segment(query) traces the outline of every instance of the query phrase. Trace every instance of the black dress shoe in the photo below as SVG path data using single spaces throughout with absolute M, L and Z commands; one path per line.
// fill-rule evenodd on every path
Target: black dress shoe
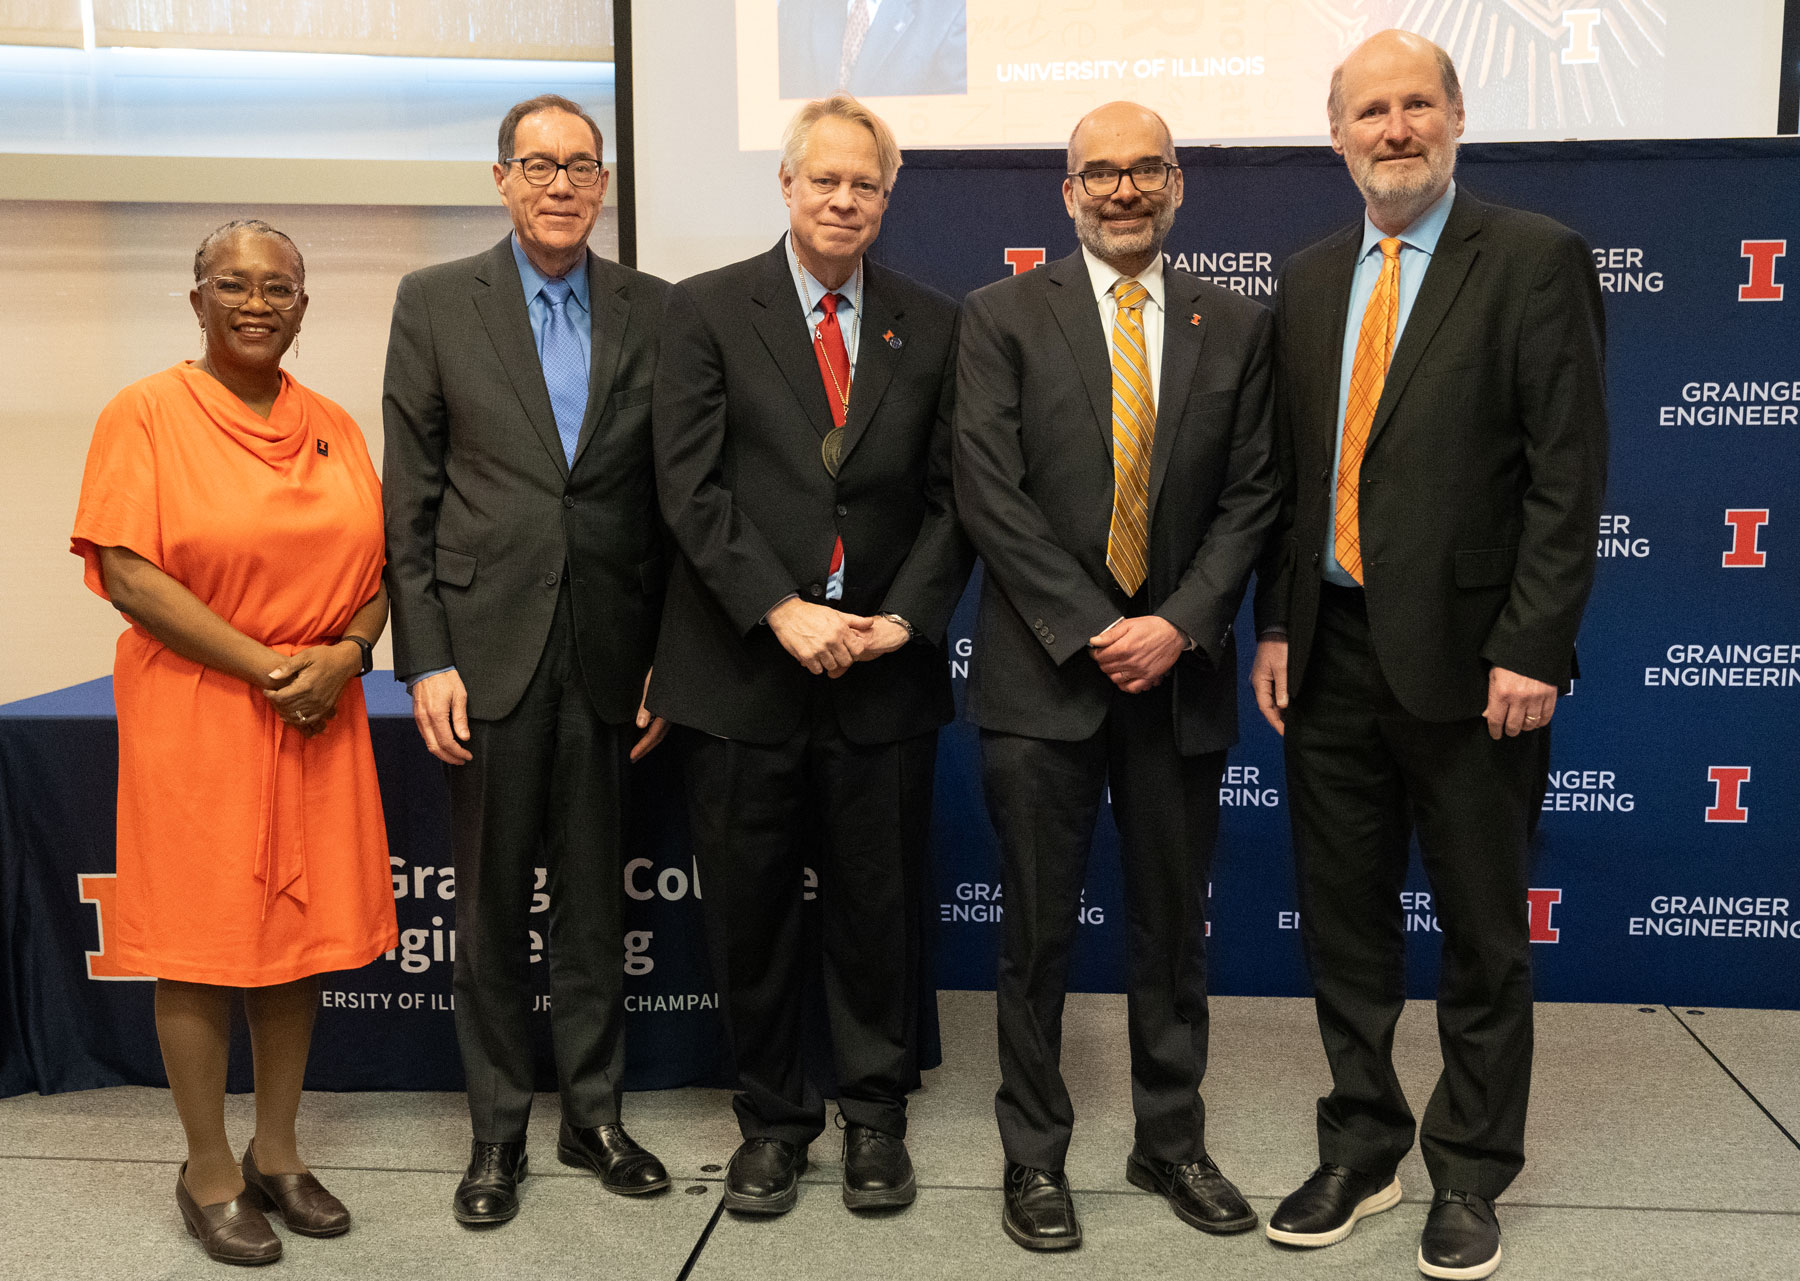
M 520 1209 L 516 1184 L 527 1176 L 527 1161 L 524 1140 L 496 1143 L 473 1140 L 468 1166 L 453 1197 L 453 1212 L 458 1221 L 471 1227 L 503 1224 L 515 1217 Z
M 1257 1224 L 1257 1214 L 1245 1201 L 1239 1191 L 1219 1170 L 1210 1157 L 1203 1154 L 1199 1160 L 1186 1163 L 1167 1162 L 1143 1156 L 1135 1146 L 1127 1160 L 1127 1180 L 1136 1187 L 1165 1196 L 1180 1219 L 1203 1231 L 1224 1234 L 1249 1230 Z
M 797 1199 L 799 1177 L 807 1168 L 806 1147 L 775 1139 L 751 1138 L 741 1144 L 728 1165 L 723 1202 L 727 1209 L 751 1214 L 781 1214 L 793 1209 Z
M 1422 1236 L 1417 1262 L 1419 1270 L 1426 1276 L 1460 1281 L 1489 1277 L 1501 1263 L 1500 1230 L 1492 1201 L 1469 1193 L 1455 1190 L 1438 1190 L 1435 1195 Z
M 1071 1249 L 1081 1245 L 1082 1236 L 1064 1173 L 1020 1165 L 1008 1161 L 1005 1170 L 1003 1228 L 1014 1242 L 1027 1249 L 1037 1251 Z
M 916 1196 L 914 1172 L 904 1140 L 860 1124 L 850 1123 L 845 1127 L 843 1161 L 843 1201 L 850 1209 L 873 1209 L 899 1207 L 911 1204 Z
M 1335 1244 L 1348 1236 L 1359 1219 L 1391 1208 L 1401 1200 L 1401 1184 L 1392 1172 L 1372 1176 L 1336 1164 L 1322 1164 L 1298 1190 L 1283 1199 L 1266 1228 L 1267 1237 L 1279 1243 L 1304 1247 L 1317 1247 Z
M 594 1127 L 572 1127 L 565 1118 L 560 1127 L 557 1151 L 558 1159 L 565 1165 L 592 1170 L 599 1175 L 604 1189 L 622 1195 L 637 1195 L 661 1191 L 670 1187 L 670 1179 L 662 1162 L 632 1139 L 621 1124 L 616 1123 Z

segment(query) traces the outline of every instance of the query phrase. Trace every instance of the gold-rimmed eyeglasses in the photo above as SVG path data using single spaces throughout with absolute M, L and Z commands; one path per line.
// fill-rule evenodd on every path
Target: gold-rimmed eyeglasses
M 221 304 L 230 309 L 240 308 L 248 302 L 253 293 L 259 293 L 267 305 L 278 311 L 292 310 L 304 290 L 298 282 L 279 278 L 266 281 L 259 286 L 242 278 L 227 276 L 207 277 L 203 283 L 210 285 L 215 296 Z
M 1167 185 L 1170 174 L 1178 167 L 1164 162 L 1138 164 L 1127 169 L 1111 168 L 1095 168 L 1065 175 L 1078 181 L 1089 196 L 1110 196 L 1119 188 L 1123 174 L 1129 174 L 1135 190 L 1145 193 L 1159 191 Z

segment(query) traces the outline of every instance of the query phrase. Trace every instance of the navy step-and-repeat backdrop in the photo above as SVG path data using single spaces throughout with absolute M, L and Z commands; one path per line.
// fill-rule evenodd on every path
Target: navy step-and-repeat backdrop
M 1796 716 L 1800 704 L 1800 280 L 1800 148 L 1792 139 L 1732 142 L 1465 146 L 1458 181 L 1485 198 L 1543 211 L 1577 229 L 1591 243 L 1607 299 L 1613 453 L 1597 583 L 1581 639 L 1582 676 L 1555 719 L 1552 774 L 1529 895 L 1539 998 L 1800 1008 L 1800 859 Z M 105 681 L 0 710 L 0 1094 L 161 1081 L 147 982 L 121 973 L 107 948 L 116 739 Z M 309 1085 L 323 1089 L 458 1088 L 448 977 L 456 939 L 441 776 L 419 745 L 396 686 L 371 687 L 402 945 L 363 971 L 326 976 Z M 622 958 L 631 1026 L 628 1085 L 643 1089 L 729 1079 L 698 917 L 704 890 L 687 845 L 673 760 L 660 752 L 639 768 Z M 1075 249 L 1060 197 L 1061 153 L 913 153 L 902 173 L 876 256 L 955 295 Z M 1268 303 L 1286 255 L 1360 215 L 1341 161 L 1323 149 L 1184 150 L 1187 200 L 1166 249 L 1174 264 Z M 1279 746 L 1244 692 L 1243 734 L 1222 787 L 1223 831 L 1211 889 L 1212 990 L 1220 994 L 1303 995 L 1309 991 L 1299 945 Z M 939 759 L 931 917 L 938 987 L 991 988 L 1004 898 L 979 784 L 974 729 L 960 721 L 944 732 Z M 1122 991 L 1124 935 L 1117 837 L 1104 816 L 1091 862 L 1071 985 L 1085 991 Z M 1434 994 L 1439 936 L 1428 885 L 1416 874 L 1403 896 L 1414 996 Z M 950 662 L 959 686 L 971 663 L 972 591 L 952 628 Z M 248 1088 L 247 1057 L 239 1053 L 232 1088 Z M 935 1063 L 935 1022 L 920 1032 Z M 543 956 L 539 933 L 520 943 Z

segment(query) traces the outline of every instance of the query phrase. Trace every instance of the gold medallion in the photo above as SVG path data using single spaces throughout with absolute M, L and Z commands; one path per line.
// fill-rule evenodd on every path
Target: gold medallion
M 843 450 L 844 427 L 833 427 L 821 441 L 821 456 L 825 467 L 829 474 L 836 478 L 840 467 Z

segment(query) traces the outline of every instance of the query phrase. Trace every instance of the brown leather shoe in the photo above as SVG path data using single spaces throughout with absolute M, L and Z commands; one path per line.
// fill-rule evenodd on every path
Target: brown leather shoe
M 247 1185 L 245 1193 L 226 1202 L 203 1206 L 197 1203 L 185 1184 L 186 1161 L 178 1174 L 176 1199 L 188 1233 L 199 1241 L 210 1258 L 219 1262 L 237 1265 L 263 1265 L 281 1259 L 282 1245 L 262 1212 L 252 1199 L 253 1195 Z
M 290 1230 L 311 1237 L 335 1237 L 348 1231 L 351 1225 L 350 1213 L 340 1200 L 326 1190 L 311 1172 L 296 1174 L 264 1174 L 256 1167 L 253 1141 L 241 1160 L 246 1193 L 262 1211 L 279 1213 Z

